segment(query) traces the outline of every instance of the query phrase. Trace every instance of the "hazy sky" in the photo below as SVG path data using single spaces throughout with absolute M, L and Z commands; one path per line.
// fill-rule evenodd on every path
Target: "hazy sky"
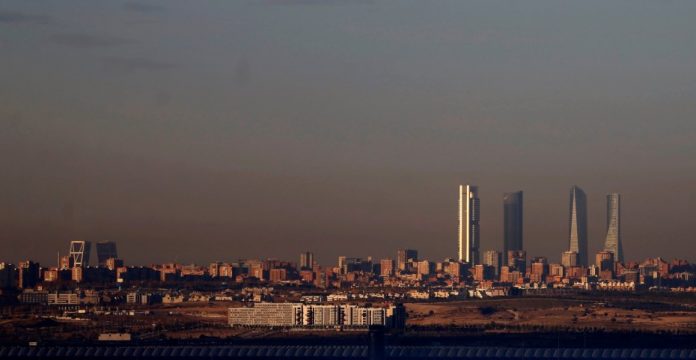
M 398 247 L 412 247 L 433 260 L 456 256 L 457 192 L 460 182 L 479 185 L 482 205 L 482 249 L 502 249 L 502 192 L 525 191 L 525 246 L 531 255 L 545 255 L 555 262 L 567 247 L 568 191 L 576 183 L 588 193 L 591 259 L 604 240 L 606 193 L 619 191 L 623 196 L 623 241 L 627 260 L 658 255 L 696 260 L 695 217 L 696 183 L 696 0 L 462 1 L 301 0 L 217 1 L 52 1 L 0 0 L 0 260 L 15 262 L 28 257 L 53 265 L 57 251 L 67 252 L 69 239 L 114 240 L 127 264 L 169 261 L 200 262 L 255 257 L 276 257 L 296 261 L 301 250 L 312 250 L 323 264 L 335 263 L 336 255 L 394 257 Z

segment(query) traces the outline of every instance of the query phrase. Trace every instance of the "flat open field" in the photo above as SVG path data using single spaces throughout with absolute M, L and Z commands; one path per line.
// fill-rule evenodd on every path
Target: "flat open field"
M 409 344 L 418 341 L 446 342 L 449 336 L 452 343 L 461 344 L 465 338 L 472 345 L 488 344 L 497 339 L 512 343 L 516 342 L 525 346 L 544 337 L 548 338 L 543 344 L 566 341 L 571 345 L 579 343 L 596 344 L 613 336 L 607 346 L 624 341 L 625 336 L 636 337 L 637 332 L 644 333 L 642 339 L 651 339 L 656 336 L 676 344 L 675 336 L 691 338 L 696 334 L 696 296 L 686 294 L 675 296 L 645 295 L 579 295 L 556 297 L 516 297 L 493 299 L 474 299 L 458 301 L 409 303 L 404 304 L 407 312 L 407 330 L 394 332 L 391 341 Z M 48 316 L 39 309 L 16 311 L 0 320 L 0 343 L 24 343 L 28 341 L 68 341 L 79 342 L 96 339 L 98 334 L 106 332 L 130 332 L 142 341 L 195 341 L 215 338 L 227 341 L 304 341 L 304 339 L 321 338 L 333 341 L 356 341 L 365 336 L 364 331 L 319 329 L 230 328 L 227 324 L 227 308 L 240 304 L 228 303 L 187 303 L 136 307 L 135 315 L 114 314 L 89 314 L 73 318 Z M 633 346 L 641 345 L 645 340 L 638 341 Z
M 530 298 L 524 297 L 437 303 L 414 303 L 406 304 L 408 316 L 407 324 L 411 327 L 488 327 L 492 331 L 567 330 L 588 330 L 601 329 L 607 331 L 617 330 L 624 331 L 673 331 L 696 333 L 696 307 L 692 298 L 662 298 L 631 296 L 630 297 L 594 298 Z

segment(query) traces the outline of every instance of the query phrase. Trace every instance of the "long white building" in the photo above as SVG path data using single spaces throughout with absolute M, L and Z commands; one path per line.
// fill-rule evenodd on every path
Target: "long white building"
M 256 303 L 251 307 L 229 308 L 228 313 L 228 323 L 232 326 L 279 326 L 288 327 L 305 326 L 309 327 L 314 326 L 322 327 L 333 326 L 366 327 L 372 325 L 381 325 L 389 327 L 402 327 L 405 318 L 403 307 L 399 305 L 393 305 L 386 307 L 363 307 L 354 305 L 284 303 Z
M 256 303 L 253 307 L 231 308 L 228 309 L 228 321 L 230 325 L 265 326 L 296 326 L 302 323 L 302 315 L 303 313 L 302 304 L 296 303 Z

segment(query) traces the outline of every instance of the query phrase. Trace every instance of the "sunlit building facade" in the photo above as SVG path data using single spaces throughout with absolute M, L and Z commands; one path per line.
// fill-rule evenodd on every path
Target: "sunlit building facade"
M 573 186 L 570 191 L 569 227 L 569 250 L 578 253 L 578 264 L 586 268 L 588 264 L 588 248 L 587 225 L 587 202 L 585 192 L 577 186 Z
M 604 250 L 614 254 L 614 260 L 623 263 L 624 261 L 621 237 L 621 199 L 620 194 L 616 193 L 607 195 L 607 203 L 606 234 L 604 246 Z
M 478 195 L 478 187 L 469 185 L 460 185 L 459 190 L 458 227 L 458 257 L 459 261 L 464 261 L 472 265 L 479 264 L 480 224 L 480 201 Z

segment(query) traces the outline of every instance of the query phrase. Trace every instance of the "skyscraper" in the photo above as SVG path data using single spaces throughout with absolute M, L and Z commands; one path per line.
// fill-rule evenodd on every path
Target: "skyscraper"
M 606 234 L 604 246 L 604 250 L 613 253 L 615 261 L 624 262 L 621 238 L 621 228 L 620 224 L 621 220 L 620 201 L 621 203 L 620 194 L 616 193 L 607 195 Z
M 409 249 L 397 249 L 397 269 L 400 271 L 405 271 L 407 262 L 411 259 L 417 262 L 418 258 L 418 254 L 417 250 Z
M 28 260 L 19 262 L 17 270 L 18 270 L 18 286 L 23 289 L 32 288 L 40 282 L 40 278 L 41 268 L 39 264 Z
M 523 250 L 523 191 L 518 191 L 516 192 L 506 193 L 503 195 L 504 215 L 504 222 L 503 226 L 504 235 L 503 254 L 506 254 L 503 257 L 504 265 L 509 265 L 507 262 L 507 255 L 509 250 Z
M 91 242 L 87 241 L 70 241 L 70 250 L 69 252 L 73 268 L 74 267 L 78 267 L 89 266 L 89 261 L 91 250 Z
M 613 271 L 614 267 L 614 254 L 610 251 L 605 250 L 597 252 L 595 260 L 595 264 L 599 269 L 601 271 L 607 271 L 605 270 Z
M 109 241 L 102 242 L 96 242 L 96 248 L 98 263 L 99 266 L 106 266 L 106 261 L 110 258 L 118 258 L 117 253 L 116 243 Z
M 500 269 L 502 264 L 502 260 L 503 256 L 500 252 L 493 250 L 489 250 L 484 252 L 484 256 L 483 263 L 484 265 L 493 267 L 495 270 L 495 275 L 498 276 L 500 275 Z
M 576 252 L 572 251 L 566 251 L 562 253 L 561 259 L 561 264 L 565 267 L 567 268 L 572 267 L 576 267 L 578 264 L 578 255 Z
M 526 270 L 527 255 L 525 250 L 509 250 L 507 256 L 507 261 L 510 268 L 520 272 L 524 274 Z
M 458 260 L 474 265 L 479 263 L 479 256 L 480 228 L 479 224 L 480 216 L 480 201 L 478 197 L 478 190 L 477 186 L 465 185 L 460 185 L 459 190 L 458 232 Z
M 380 262 L 380 275 L 384 277 L 389 277 L 393 275 L 394 275 L 394 261 L 391 259 L 382 259 Z
M 569 229 L 569 250 L 578 253 L 578 266 L 588 267 L 588 250 L 587 227 L 587 205 L 585 192 L 579 187 L 574 185 L 570 191 Z
M 300 254 L 300 269 L 305 270 L 312 269 L 314 265 L 314 261 L 313 254 L 312 252 L 304 252 Z

